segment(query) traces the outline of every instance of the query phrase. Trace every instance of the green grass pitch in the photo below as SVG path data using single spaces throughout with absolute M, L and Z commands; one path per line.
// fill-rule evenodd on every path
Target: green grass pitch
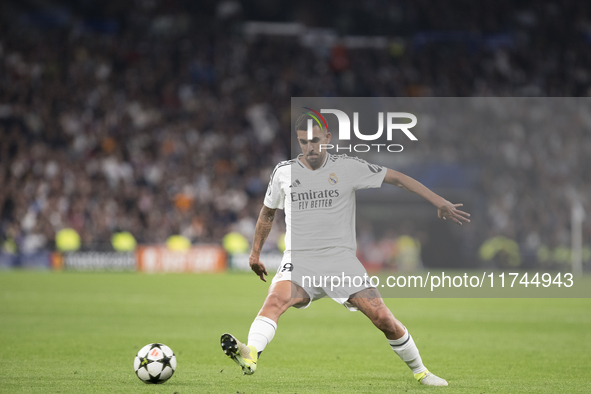
M 244 340 L 253 319 L 261 305 L 268 287 L 253 274 L 161 275 L 101 273 L 0 272 L 0 393 L 63 393 L 349 393 L 424 392 L 475 393 L 591 393 L 591 299 L 387 299 L 387 304 L 412 333 L 427 367 L 433 372 L 447 379 L 450 385 L 446 388 L 423 387 L 415 382 L 410 372 L 391 350 L 384 338 L 360 312 L 352 313 L 331 300 L 319 300 L 306 310 L 290 310 L 281 318 L 275 339 L 262 355 L 256 375 L 244 377 L 237 366 L 224 356 L 219 344 L 220 334 L 229 332 Z M 159 386 L 147 386 L 135 376 L 132 363 L 135 353 L 144 345 L 152 342 L 164 342 L 175 351 L 178 361 L 177 371 L 169 381 Z

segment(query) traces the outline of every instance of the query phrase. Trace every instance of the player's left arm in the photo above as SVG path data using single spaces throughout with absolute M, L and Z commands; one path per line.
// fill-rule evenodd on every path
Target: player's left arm
M 424 198 L 438 208 L 438 217 L 445 220 L 449 218 L 456 223 L 460 225 L 464 222 L 470 222 L 469 218 L 470 214 L 466 212 L 456 209 L 464 204 L 453 204 L 437 194 L 416 180 L 402 173 L 390 169 L 386 169 L 387 171 L 383 181 L 385 183 L 400 187 L 416 194 Z

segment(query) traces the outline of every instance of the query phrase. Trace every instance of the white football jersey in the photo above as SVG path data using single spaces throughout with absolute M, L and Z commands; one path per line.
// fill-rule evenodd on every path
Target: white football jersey
M 386 168 L 369 163 L 359 158 L 345 155 L 332 155 L 327 153 L 325 161 L 321 167 L 313 171 L 307 168 L 300 160 L 301 154 L 295 159 L 279 163 L 273 171 L 264 202 L 265 206 L 272 209 L 284 209 L 287 229 L 285 241 L 286 251 L 299 250 L 313 250 L 331 247 L 344 247 L 356 251 L 355 220 L 355 191 L 359 189 L 380 187 L 386 174 Z

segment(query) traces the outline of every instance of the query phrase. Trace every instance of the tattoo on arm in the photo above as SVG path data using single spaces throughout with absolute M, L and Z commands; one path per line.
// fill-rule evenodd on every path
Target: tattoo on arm
M 269 209 L 265 210 L 264 207 L 261 211 L 260 216 L 260 218 L 266 222 L 271 223 L 273 222 L 275 216 L 276 210 Z
M 276 209 L 271 209 L 263 206 L 259 215 L 256 225 L 255 229 L 255 233 L 253 245 L 253 252 L 260 253 L 267 238 L 271 230 L 276 211 Z
M 267 237 L 270 232 L 271 228 L 271 226 L 267 226 L 263 228 L 260 235 L 259 240 L 257 251 L 262 251 L 262 249 L 266 240 Z M 258 225 L 257 228 L 259 227 Z

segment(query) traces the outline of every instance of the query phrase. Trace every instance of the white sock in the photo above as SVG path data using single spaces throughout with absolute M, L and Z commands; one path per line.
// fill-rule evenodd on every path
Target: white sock
M 394 352 L 407 364 L 414 374 L 420 373 L 426 371 L 427 369 L 423 364 L 417 347 L 416 346 L 412 337 L 405 328 L 405 334 L 400 338 L 396 340 L 388 340 L 389 343 Z
M 251 326 L 248 336 L 248 345 L 253 345 L 257 350 L 259 354 L 263 351 L 266 346 L 270 343 L 274 336 L 277 328 L 277 324 L 272 320 L 266 317 L 262 316 L 257 316 Z

